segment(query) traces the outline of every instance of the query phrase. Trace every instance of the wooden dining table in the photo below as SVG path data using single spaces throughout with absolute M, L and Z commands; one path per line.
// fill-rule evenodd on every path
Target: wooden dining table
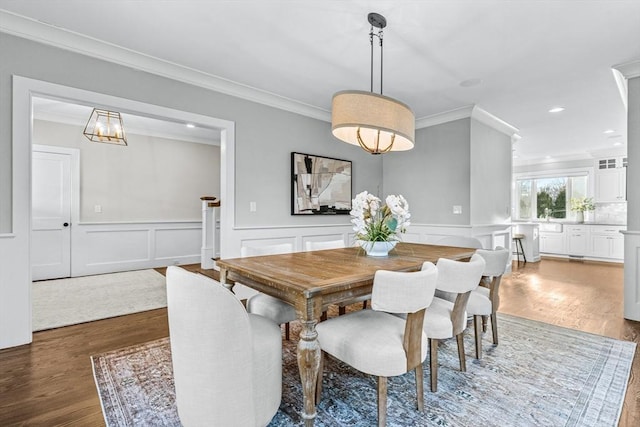
M 220 282 L 232 291 L 234 282 L 239 282 L 254 289 L 283 300 L 294 306 L 302 327 L 297 348 L 297 359 L 304 398 L 302 414 L 306 426 L 313 426 L 316 415 L 315 402 L 315 392 L 321 352 L 317 337 L 316 326 L 322 314 L 330 305 L 365 297 L 371 294 L 374 275 L 377 270 L 406 271 L 419 271 L 425 261 L 436 263 L 439 258 L 458 260 L 468 260 L 474 253 L 476 249 L 399 242 L 387 257 L 369 257 L 361 248 L 355 247 L 283 254 L 218 260 L 217 264 L 220 268 Z

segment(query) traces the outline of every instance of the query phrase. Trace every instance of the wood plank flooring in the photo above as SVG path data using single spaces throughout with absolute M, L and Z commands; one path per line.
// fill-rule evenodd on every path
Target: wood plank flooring
M 0 426 L 103 426 L 104 422 L 93 378 L 90 356 L 96 354 L 168 336 L 166 308 L 140 313 L 35 333 L 33 344 L 0 351 Z M 581 263 L 545 259 L 541 263 L 514 264 L 514 273 L 506 278 L 502 282 L 500 312 L 621 339 L 640 343 L 640 323 L 622 319 L 622 294 L 623 270 L 621 265 Z M 622 427 L 640 426 L 640 356 L 637 350 L 620 423 Z M 470 356 L 473 348 L 466 351 Z

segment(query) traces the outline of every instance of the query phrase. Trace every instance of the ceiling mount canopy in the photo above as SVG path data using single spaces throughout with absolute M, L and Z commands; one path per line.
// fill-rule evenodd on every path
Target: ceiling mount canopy
M 405 104 L 392 98 L 383 95 L 383 29 L 386 25 L 386 20 L 382 15 L 375 13 L 369 13 L 368 18 L 371 28 L 369 35 L 371 47 L 371 75 L 370 92 L 353 90 L 341 91 L 334 94 L 332 104 L 332 132 L 335 137 L 343 141 L 360 147 L 371 154 L 380 154 L 392 151 L 403 151 L 414 148 L 415 132 L 415 118 L 411 109 Z M 373 45 L 374 37 L 378 37 L 380 49 L 380 94 L 373 93 Z M 374 32 L 374 27 L 379 30 Z
M 119 112 L 108 111 L 94 108 L 86 125 L 83 134 L 91 141 L 127 146 L 126 136 L 124 130 L 122 118 Z

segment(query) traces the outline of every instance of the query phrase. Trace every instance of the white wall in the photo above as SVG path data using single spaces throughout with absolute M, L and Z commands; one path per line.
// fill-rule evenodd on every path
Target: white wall
M 201 216 L 200 196 L 220 196 L 220 147 L 215 146 L 128 133 L 128 146 L 90 142 L 82 133 L 83 127 L 34 119 L 33 143 L 80 149 L 80 222 L 165 221 L 199 221 Z M 95 213 L 95 205 L 101 206 L 102 213 Z

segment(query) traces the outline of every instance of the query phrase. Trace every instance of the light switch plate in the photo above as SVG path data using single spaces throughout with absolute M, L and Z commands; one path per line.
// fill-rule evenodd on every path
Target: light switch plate
M 462 214 L 462 206 L 460 205 L 454 205 L 453 208 L 453 214 Z

